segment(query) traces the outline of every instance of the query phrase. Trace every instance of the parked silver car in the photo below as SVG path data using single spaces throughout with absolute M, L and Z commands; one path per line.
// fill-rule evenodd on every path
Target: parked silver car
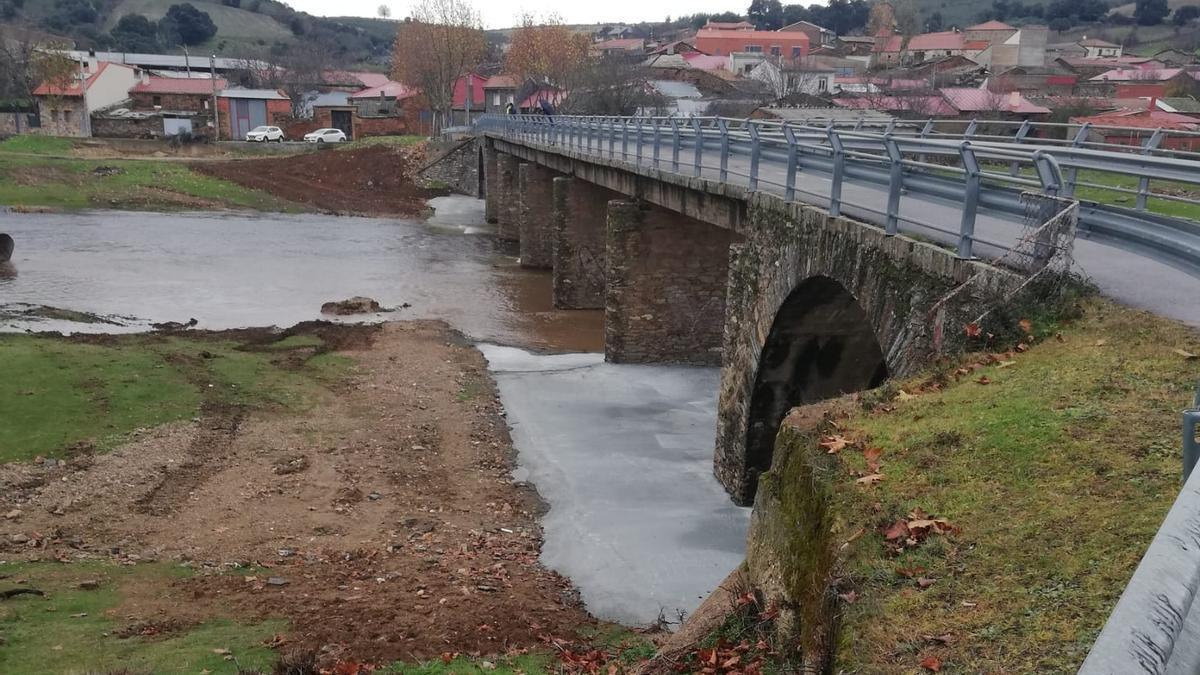
M 260 126 L 246 133 L 246 140 L 250 142 L 269 142 L 267 141 L 282 142 L 284 139 L 283 131 L 278 127 L 272 126 Z
M 305 141 L 311 143 L 336 143 L 345 142 L 348 140 L 346 135 L 343 131 L 333 128 L 322 128 L 309 133 L 304 136 Z

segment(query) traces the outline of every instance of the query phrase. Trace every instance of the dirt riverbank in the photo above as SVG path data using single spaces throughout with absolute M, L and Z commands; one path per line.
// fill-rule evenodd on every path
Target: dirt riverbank
M 120 602 L 106 613 L 118 634 L 177 636 L 206 621 L 286 620 L 288 627 L 273 646 L 317 652 L 325 663 L 346 659 L 377 663 L 435 658 L 443 654 L 491 654 L 544 644 L 548 636 L 569 638 L 592 623 L 566 580 L 540 566 L 539 500 L 533 490 L 512 480 L 513 452 L 492 383 L 480 353 L 440 322 L 407 322 L 368 327 L 316 324 L 283 336 L 260 330 L 206 334 L 201 341 L 271 354 L 273 368 L 297 370 L 316 353 L 352 358 L 349 374 L 325 385 L 304 411 L 239 404 L 237 398 L 206 395 L 197 417 L 134 433 L 134 439 L 106 453 L 80 442 L 64 458 L 0 464 L 0 559 L 22 562 L 28 575 L 63 562 L 117 588 Z M 228 353 L 200 348 L 171 352 L 205 392 L 204 373 Z M 106 575 L 111 566 L 156 569 L 166 563 L 188 574 Z M 73 337 L 100 347 L 117 347 L 123 337 Z
M 299 155 L 192 164 L 192 168 L 201 173 L 265 192 L 293 203 L 303 204 L 318 210 L 340 214 L 411 217 L 425 212 L 427 199 L 443 195 L 447 191 L 422 188 L 413 180 L 424 156 L 424 145 L 378 144 L 359 147 L 328 149 Z

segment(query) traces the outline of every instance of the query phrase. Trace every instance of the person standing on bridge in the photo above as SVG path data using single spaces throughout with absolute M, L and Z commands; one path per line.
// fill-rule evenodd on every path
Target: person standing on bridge
M 513 102 L 509 101 L 506 106 L 506 114 L 511 115 L 516 115 L 516 109 Z

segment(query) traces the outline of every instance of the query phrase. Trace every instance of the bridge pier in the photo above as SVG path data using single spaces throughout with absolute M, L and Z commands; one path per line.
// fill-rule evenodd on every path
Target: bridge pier
M 552 241 L 553 276 L 553 299 L 555 307 L 561 309 L 602 309 L 605 304 L 605 248 L 608 201 L 618 198 L 617 193 L 573 177 L 558 177 L 553 180 Z
M 518 168 L 518 236 L 520 243 L 520 263 L 522 267 L 539 268 L 552 268 L 552 234 L 554 217 L 553 174 L 549 169 L 532 163 L 522 162 Z
M 703 365 L 720 365 L 731 244 L 741 238 L 733 232 L 660 208 L 638 202 L 614 200 L 608 203 L 606 257 L 605 338 L 606 361 L 640 363 L 670 362 Z
M 497 160 L 496 208 L 497 235 L 502 239 L 513 241 L 519 238 L 518 225 L 519 202 L 518 161 L 516 157 L 505 153 L 498 153 Z
M 496 224 L 498 220 L 499 199 L 500 195 L 498 168 L 498 153 L 490 142 L 485 140 L 481 147 L 483 175 L 482 185 L 485 202 L 484 207 L 484 216 L 487 223 Z

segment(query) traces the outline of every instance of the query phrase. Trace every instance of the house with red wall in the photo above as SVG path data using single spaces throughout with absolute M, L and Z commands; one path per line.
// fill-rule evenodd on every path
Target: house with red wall
M 797 59 L 804 58 L 809 54 L 810 44 L 808 36 L 802 32 L 789 32 L 746 30 L 728 30 L 705 28 L 698 31 L 694 43 L 697 49 L 707 54 L 718 56 L 725 56 L 740 52 L 761 54 L 788 59 Z
M 283 124 L 292 116 L 292 100 L 277 89 L 225 89 L 218 95 L 219 140 L 244 140 L 247 132 L 258 126 Z

